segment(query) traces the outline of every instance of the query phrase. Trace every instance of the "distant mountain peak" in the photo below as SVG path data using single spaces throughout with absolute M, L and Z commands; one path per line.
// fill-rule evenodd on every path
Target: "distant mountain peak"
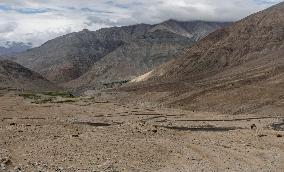
M 32 48 L 32 44 L 31 43 L 27 43 L 11 41 L 0 41 L 0 55 L 7 55 L 17 53 L 23 52 L 31 48 Z
M 180 21 L 173 19 L 169 19 L 163 22 L 161 23 L 176 23 L 180 22 Z
M 82 32 L 92 32 L 90 30 L 85 28 L 85 29 L 82 30 Z

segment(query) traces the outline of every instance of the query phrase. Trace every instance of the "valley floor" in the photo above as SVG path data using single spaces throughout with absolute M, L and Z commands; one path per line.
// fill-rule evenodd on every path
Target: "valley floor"
M 184 171 L 284 171 L 284 138 L 283 123 L 284 115 L 279 116 L 233 115 L 213 113 L 185 111 L 176 109 L 158 108 L 149 108 L 98 100 L 90 98 L 81 98 L 75 101 L 52 103 L 46 103 L 36 104 L 15 94 L 9 93 L 0 97 L 0 171 L 60 171 L 64 172 L 83 171 L 159 171 L 163 172 Z

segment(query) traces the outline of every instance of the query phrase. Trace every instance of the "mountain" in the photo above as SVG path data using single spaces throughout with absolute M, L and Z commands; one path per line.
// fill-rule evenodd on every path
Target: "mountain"
M 185 46 L 194 42 L 190 39 L 169 32 L 161 31 L 154 31 L 156 32 L 143 35 L 143 37 L 124 44 L 102 58 L 93 65 L 85 74 L 78 78 L 64 85 L 74 88 L 91 89 L 99 89 L 104 88 L 109 86 L 113 87 L 112 83 L 120 84 L 121 82 L 125 82 L 150 70 L 156 66 L 168 61 L 170 57 L 172 57 L 177 53 L 182 50 Z
M 112 51 L 117 47 L 123 43 L 121 41 L 109 40 L 108 39 L 101 41 L 94 32 L 91 32 L 87 30 L 83 30 L 82 32 L 74 33 L 59 37 L 49 41 L 39 47 L 31 49 L 23 53 L 18 54 L 11 59 L 20 64 L 41 74 L 51 81 L 60 82 L 68 81 L 78 77 L 82 75 L 96 61 L 108 53 Z
M 160 24 L 156 25 L 152 28 L 151 27 L 151 32 L 158 30 L 163 30 L 180 35 L 185 37 L 192 38 L 196 41 L 200 40 L 201 39 L 217 29 L 222 28 L 230 24 L 231 23 L 225 22 L 224 23 L 218 22 L 207 22 L 199 21 L 183 22 L 170 19 L 170 20 L 164 22 Z
M 11 54 L 23 52 L 31 48 L 33 47 L 31 46 L 33 45 L 20 42 L 15 42 L 5 41 L 0 44 L 0 55 L 9 55 Z
M 48 90 L 52 90 L 57 89 L 57 86 L 56 86 L 47 80 L 39 74 L 28 69 L 14 62 L 7 60 L 0 60 L 0 90 L 10 89 L 23 90 L 39 91 Z
M 11 59 L 16 62 L 41 74 L 48 79 L 55 82 L 60 83 L 72 82 L 65 85 L 73 87 L 73 84 L 79 87 L 94 87 L 98 83 L 112 82 L 112 81 L 129 79 L 133 76 L 139 75 L 168 60 L 181 50 L 213 31 L 229 24 L 230 23 L 206 22 L 199 21 L 193 22 L 181 22 L 170 20 L 160 24 L 154 25 L 141 24 L 130 26 L 107 28 L 96 31 L 91 31 L 84 29 L 83 31 L 65 35 L 49 41 L 41 46 L 16 55 Z M 80 78 L 76 81 L 71 81 L 78 78 Z
M 215 111 L 234 114 L 243 113 L 261 113 L 274 114 L 278 112 L 283 112 L 284 102 L 284 7 L 284 2 L 270 8 L 252 15 L 237 22 L 228 27 L 215 31 L 191 47 L 187 49 L 185 53 L 165 64 L 144 75 L 132 80 L 133 84 L 123 90 L 130 91 L 134 91 L 136 98 L 138 92 L 143 95 L 147 92 L 152 92 L 152 94 L 159 92 L 167 93 L 165 98 L 162 93 L 155 97 L 148 97 L 169 106 L 177 107 L 182 107 L 188 109 L 206 111 Z
M 191 22 L 181 22 L 170 20 L 157 25 L 143 25 L 148 27 L 147 29 L 130 41 L 126 42 L 122 45 L 96 62 L 84 75 L 66 84 L 65 86 L 82 89 L 96 89 L 113 87 L 117 84 L 119 86 L 124 83 L 166 62 L 172 58 L 177 54 L 182 53 L 183 49 L 190 46 L 205 35 L 213 31 L 229 24 L 230 23 L 203 22 L 199 21 Z

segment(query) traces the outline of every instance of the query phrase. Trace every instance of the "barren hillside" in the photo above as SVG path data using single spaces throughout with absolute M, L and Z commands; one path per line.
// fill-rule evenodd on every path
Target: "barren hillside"
M 140 92 L 142 95 L 146 92 L 166 92 L 167 97 L 161 96 L 147 98 L 172 106 L 182 106 L 183 108 L 195 110 L 218 111 L 229 113 L 263 112 L 276 113 L 283 110 L 284 104 L 284 84 L 283 80 L 284 70 L 284 2 L 277 5 L 248 17 L 236 23 L 229 27 L 214 32 L 198 43 L 186 51 L 186 53 L 168 63 L 161 66 L 152 71 L 144 80 L 146 81 L 137 83 L 123 90 Z
M 56 86 L 47 80 L 39 74 L 28 69 L 14 62 L 6 60 L 0 60 L 0 89 L 3 90 L 27 90 L 38 91 L 49 90 L 53 90 L 57 88 L 57 86 Z

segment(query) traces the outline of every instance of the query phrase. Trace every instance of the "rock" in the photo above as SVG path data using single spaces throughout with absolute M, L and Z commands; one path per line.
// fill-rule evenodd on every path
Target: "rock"
M 79 137 L 79 135 L 77 134 L 73 134 L 72 137 Z
M 254 123 L 253 125 L 252 123 L 251 128 L 253 130 L 257 129 L 257 127 Z
M 284 136 L 281 134 L 277 134 L 278 139 L 279 138 Z
M 0 163 L 6 165 L 11 165 L 12 164 L 12 160 L 11 162 L 10 158 L 4 158 L 0 160 Z
M 12 160 L 11 162 L 10 158 L 3 158 L 1 159 L 0 160 L 0 170 L 6 170 L 8 166 L 12 165 Z
M 21 168 L 16 166 L 13 171 L 14 172 L 21 172 L 22 171 Z
M 263 134 L 259 134 L 258 137 L 264 137 L 268 135 Z
M 154 133 L 158 133 L 156 132 L 159 130 L 155 129 L 151 131 Z

